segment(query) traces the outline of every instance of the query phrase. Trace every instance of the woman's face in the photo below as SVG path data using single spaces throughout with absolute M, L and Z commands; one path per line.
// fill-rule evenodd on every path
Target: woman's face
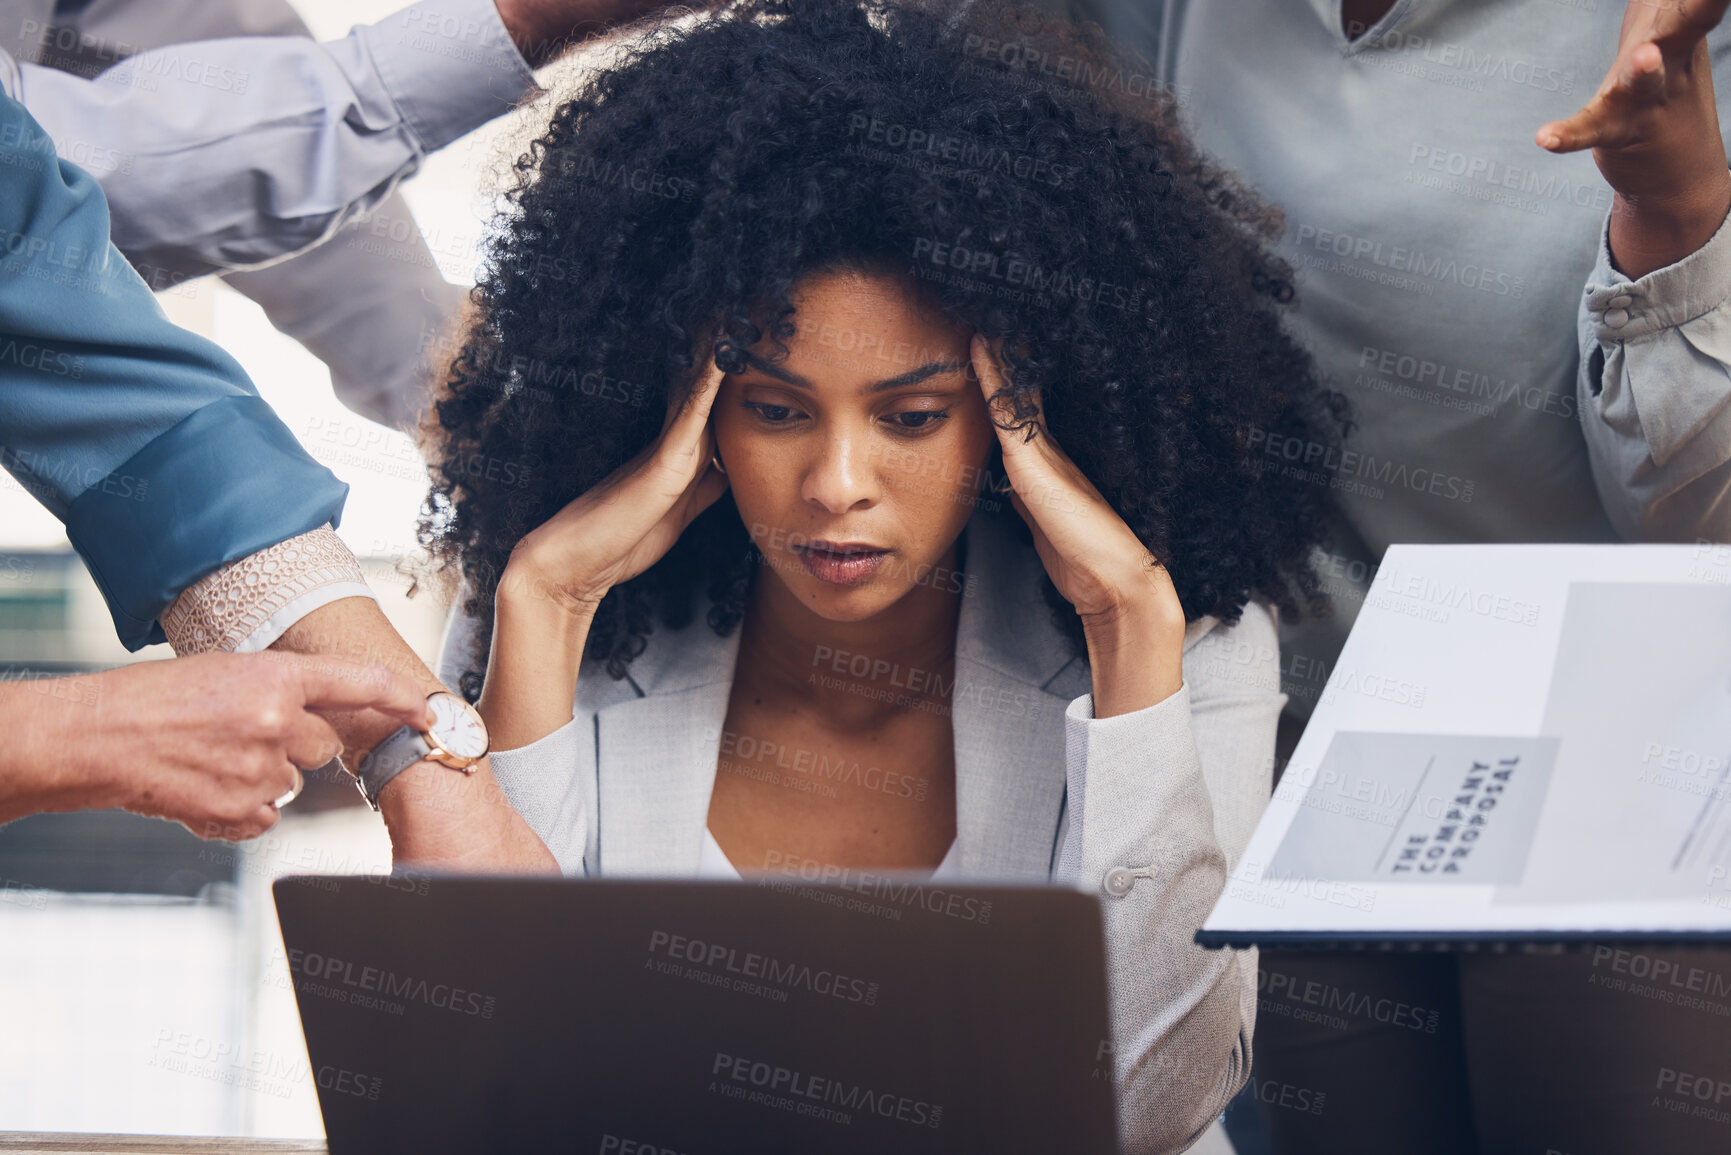
M 955 593 L 962 586 L 948 553 L 971 514 L 996 437 L 968 357 L 971 332 L 920 304 L 907 281 L 863 272 L 809 276 L 791 295 L 797 334 L 786 341 L 788 356 L 772 363 L 773 343 L 767 338 L 748 349 L 749 368 L 725 379 L 712 412 L 712 428 L 734 499 L 753 541 L 768 560 L 773 576 L 814 613 L 830 620 L 861 621 L 882 612 L 920 584 Z

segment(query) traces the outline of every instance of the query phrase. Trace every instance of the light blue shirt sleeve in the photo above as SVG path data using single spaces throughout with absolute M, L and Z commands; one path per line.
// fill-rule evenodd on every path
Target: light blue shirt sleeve
M 112 213 L 113 240 L 156 290 L 211 271 L 258 266 L 316 244 L 381 202 L 423 157 L 507 110 L 534 89 L 534 76 L 511 40 L 491 0 L 440 0 L 410 7 L 332 43 L 287 36 L 239 37 L 164 46 L 137 53 L 89 79 L 27 63 L 0 60 L 0 81 L 60 144 L 61 155 L 86 167 L 102 185 Z
M 1578 390 L 1595 483 L 1609 518 L 1626 539 L 1638 541 L 1731 541 L 1731 219 L 1724 221 L 1706 243 L 1683 259 L 1633 280 L 1616 268 L 1609 246 L 1609 212 L 1600 233 L 1596 260 L 1580 302 L 1576 321 L 1581 355 Z M 1707 37 L 1722 128 L 1731 122 L 1731 27 L 1722 24 Z
M 109 216 L 101 191 L 86 171 L 59 158 L 48 135 L 20 104 L 0 94 L 0 464 L 62 521 L 108 604 L 119 636 L 130 650 L 166 639 L 156 619 L 181 591 L 220 566 L 321 526 L 337 523 L 348 487 L 310 457 L 260 396 L 236 361 L 216 345 L 170 323 L 145 284 L 109 241 Z
M 278 330 L 295 339 L 327 365 L 337 397 L 354 412 L 393 428 L 413 429 L 431 393 L 433 351 L 463 301 L 465 288 L 447 282 L 439 269 L 441 260 L 472 266 L 479 258 L 480 228 L 424 234 L 399 188 L 321 243 L 267 266 L 223 273 L 228 285 L 258 303 Z M 135 54 L 182 42 L 265 36 L 313 37 L 288 0 L 103 0 L 78 7 L 45 0 L 0 0 L 0 37 L 17 32 L 14 50 L 21 59 L 90 77 Z M 130 150 L 126 141 L 106 142 L 100 154 L 89 145 L 64 157 L 97 172 L 109 203 L 126 197 L 114 162 Z

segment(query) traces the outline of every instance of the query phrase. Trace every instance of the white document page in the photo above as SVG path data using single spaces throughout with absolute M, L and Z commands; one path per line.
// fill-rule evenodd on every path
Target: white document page
M 1399 939 L 1731 936 L 1731 546 L 1399 546 L 1391 548 L 1282 781 L 1201 937 L 1211 943 L 1303 941 L 1304 937 L 1371 942 Z

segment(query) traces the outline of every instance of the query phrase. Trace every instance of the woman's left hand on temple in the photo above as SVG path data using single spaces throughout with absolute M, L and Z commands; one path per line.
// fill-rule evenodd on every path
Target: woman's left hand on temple
M 1006 397 L 993 399 L 1007 384 L 1006 374 L 983 336 L 974 336 L 971 348 L 973 365 L 985 395 L 1002 450 L 1005 473 L 1011 485 L 1010 503 L 1032 530 L 1035 547 L 1056 588 L 1074 606 L 1088 630 L 1126 618 L 1162 623 L 1182 635 L 1185 615 L 1167 571 L 1046 430 L 1042 398 L 1036 390 L 1034 401 L 1041 411 L 1034 418 L 1034 435 L 1030 440 L 1027 427 L 1004 428 L 1015 421 Z

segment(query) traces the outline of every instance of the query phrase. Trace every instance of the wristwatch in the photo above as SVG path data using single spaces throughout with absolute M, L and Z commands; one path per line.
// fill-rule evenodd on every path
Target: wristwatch
M 476 708 L 460 697 L 445 690 L 428 695 L 428 702 L 434 713 L 434 722 L 429 730 L 421 730 L 407 724 L 394 732 L 360 760 L 356 775 L 357 786 L 371 808 L 378 812 L 378 793 L 396 776 L 419 761 L 430 760 L 465 774 L 474 774 L 480 759 L 488 753 L 489 739 L 485 725 Z

